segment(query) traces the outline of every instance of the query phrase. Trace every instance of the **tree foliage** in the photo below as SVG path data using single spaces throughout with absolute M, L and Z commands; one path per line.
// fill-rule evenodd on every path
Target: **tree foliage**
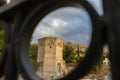
M 40 63 L 38 62 L 37 61 L 37 57 L 38 45 L 36 44 L 31 44 L 30 47 L 30 58 L 33 65 L 36 71 L 40 68 L 39 67 Z
M 81 61 L 84 57 L 85 56 L 85 52 L 81 50 L 77 50 L 75 51 L 76 57 L 76 62 L 77 62 Z M 81 57 L 81 55 L 82 55 L 82 56 Z
M 101 70 L 103 65 L 103 60 L 107 57 L 103 55 L 102 55 L 99 61 L 92 69 L 92 73 L 95 73 Z
M 0 29 L 0 57 L 2 52 L 3 52 L 4 42 L 4 31 Z
M 73 62 L 75 59 L 75 55 L 74 48 L 73 48 L 70 46 L 64 46 L 63 51 L 63 59 L 67 62 Z
M 30 58 L 34 60 L 37 60 L 37 56 L 38 46 L 37 44 L 31 44 L 30 49 Z

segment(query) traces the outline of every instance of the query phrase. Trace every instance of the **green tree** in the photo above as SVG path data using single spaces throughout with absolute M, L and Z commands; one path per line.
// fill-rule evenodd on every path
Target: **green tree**
M 106 56 L 102 55 L 99 61 L 92 69 L 92 70 L 93 73 L 97 72 L 101 70 L 103 65 L 103 60 L 106 58 L 104 57 Z
M 76 57 L 76 62 L 77 62 L 81 61 L 84 57 L 85 56 L 85 52 L 81 50 L 77 50 L 75 51 Z M 84 56 L 79 56 L 82 55 Z
M 0 31 L 0 57 L 3 51 L 4 45 L 4 32 L 1 28 Z
M 33 65 L 36 71 L 39 69 L 40 63 L 41 62 L 37 62 L 37 57 L 38 45 L 36 44 L 31 44 L 30 47 L 30 58 Z
M 63 59 L 67 62 L 73 62 L 75 59 L 75 55 L 74 48 L 73 48 L 70 46 L 64 46 L 63 53 Z
M 37 44 L 31 44 L 30 49 L 30 58 L 33 60 L 37 60 L 37 56 L 38 46 Z

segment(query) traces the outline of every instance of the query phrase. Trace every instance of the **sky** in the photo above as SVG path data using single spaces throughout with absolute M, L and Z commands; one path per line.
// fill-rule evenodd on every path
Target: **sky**
M 92 24 L 91 26 L 91 21 L 89 15 L 84 8 L 68 7 L 63 7 L 65 8 L 60 8 L 51 12 L 42 19 L 38 24 L 32 36 L 32 42 L 30 43 L 37 43 L 39 38 L 48 37 L 57 37 L 62 39 L 66 42 L 70 42 L 83 44 L 88 45 L 90 42 L 91 34 L 92 30 L 91 28 Z M 98 13 L 100 15 L 104 14 L 103 13 L 102 9 L 102 5 L 100 4 L 102 4 L 101 0 L 88 0 Z

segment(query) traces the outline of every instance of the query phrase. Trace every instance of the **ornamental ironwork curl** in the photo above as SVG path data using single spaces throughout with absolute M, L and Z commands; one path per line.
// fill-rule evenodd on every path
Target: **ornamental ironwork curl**
M 42 18 L 50 12 L 54 10 L 62 7 L 71 6 L 78 7 L 83 6 L 89 14 L 92 22 L 92 35 L 90 44 L 88 49 L 86 52 L 86 56 L 78 65 L 73 71 L 66 76 L 58 80 L 77 80 L 82 77 L 89 72 L 94 65 L 99 61 L 101 54 L 102 56 L 102 51 L 105 44 L 108 44 L 109 48 L 112 76 L 112 80 L 120 80 L 120 67 L 119 63 L 120 53 L 119 47 L 120 48 L 120 22 L 120 9 L 119 0 L 102 0 L 103 2 L 103 6 L 104 14 L 101 16 L 99 16 L 92 6 L 89 4 L 87 0 L 35 0 L 37 1 L 31 0 L 12 0 L 10 4 L 5 6 L 5 2 L 0 3 L 0 24 L 3 29 L 5 33 L 5 38 L 4 43 L 5 41 L 4 51 L 2 55 L 2 57 L 0 61 L 0 77 L 4 75 L 6 80 L 17 80 L 18 78 L 18 74 L 22 74 L 23 78 L 26 80 L 44 80 L 36 75 L 33 67 L 31 63 L 28 54 L 29 56 L 29 49 L 31 36 L 36 26 Z

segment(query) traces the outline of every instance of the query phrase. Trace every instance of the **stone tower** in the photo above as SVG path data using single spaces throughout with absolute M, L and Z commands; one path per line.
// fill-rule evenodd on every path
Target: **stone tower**
M 63 40 L 59 39 L 60 38 L 50 37 L 44 37 L 46 38 L 42 38 L 38 40 L 38 50 L 37 61 L 41 63 L 42 63 L 40 67 L 39 73 L 42 74 L 40 75 L 50 80 L 50 78 L 55 78 L 63 76 L 66 72 L 65 61 L 64 62 L 62 53 L 63 49 Z

